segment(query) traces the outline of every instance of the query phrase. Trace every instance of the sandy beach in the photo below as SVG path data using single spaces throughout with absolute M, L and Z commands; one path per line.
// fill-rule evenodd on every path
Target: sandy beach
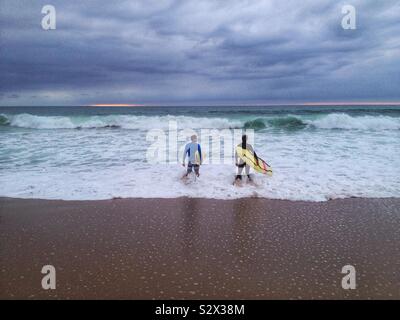
M 231 200 L 220 200 L 185 198 L 169 199 L 121 199 L 98 201 L 61 201 L 0 198 L 0 262 L 1 266 L 0 299 L 43 299 L 52 298 L 75 299 L 285 299 L 400 299 L 399 272 L 400 248 L 400 198 L 377 199 L 348 199 L 323 202 L 299 202 L 250 198 Z M 47 263 L 55 266 L 57 274 L 57 290 L 42 290 L 40 269 Z M 343 290 L 341 286 L 341 268 L 347 264 L 353 265 L 357 272 L 357 290 Z

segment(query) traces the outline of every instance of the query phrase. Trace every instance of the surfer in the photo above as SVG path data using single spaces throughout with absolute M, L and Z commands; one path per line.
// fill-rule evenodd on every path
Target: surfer
M 183 161 L 182 166 L 185 167 L 185 160 L 187 155 L 188 157 L 188 162 L 187 171 L 184 177 L 187 177 L 193 170 L 194 169 L 196 176 L 199 177 L 199 168 L 202 163 L 202 156 L 201 147 L 199 143 L 197 143 L 197 136 L 192 134 L 191 139 L 191 143 L 186 144 L 183 155 Z
M 235 183 L 242 180 L 242 172 L 245 167 L 245 172 L 248 178 L 248 182 L 252 182 L 252 180 L 250 176 L 250 166 L 240 157 L 239 156 L 237 150 L 235 153 L 235 161 L 237 168 L 237 174 L 235 178 Z M 254 156 L 257 166 L 258 164 L 258 158 L 251 144 L 247 143 L 247 135 L 242 135 L 242 143 L 238 144 L 238 147 L 240 147 L 249 151 L 254 154 Z

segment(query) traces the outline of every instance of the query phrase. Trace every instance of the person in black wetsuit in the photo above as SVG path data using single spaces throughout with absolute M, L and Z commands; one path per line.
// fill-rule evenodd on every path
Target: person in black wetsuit
M 235 178 L 235 182 L 243 180 L 242 179 L 242 174 L 244 168 L 245 170 L 245 174 L 247 175 L 248 179 L 249 182 L 253 182 L 250 176 L 250 166 L 248 165 L 241 159 L 236 150 L 235 155 L 235 163 L 237 167 L 237 173 Z M 248 150 L 253 153 L 256 161 L 258 164 L 258 158 L 251 144 L 247 143 L 247 135 L 242 135 L 242 143 L 238 144 L 243 150 L 244 149 Z

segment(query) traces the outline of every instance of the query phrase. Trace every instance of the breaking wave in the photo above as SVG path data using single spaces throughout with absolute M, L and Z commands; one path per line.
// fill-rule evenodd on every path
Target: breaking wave
M 245 122 L 244 127 L 246 129 L 253 129 L 257 130 L 266 128 L 266 126 L 263 120 L 261 119 L 256 119 L 252 121 L 249 121 Z
M 8 118 L 4 115 L 1 115 L 0 113 L 0 126 L 7 125 L 9 124 L 9 122 Z
M 113 128 L 132 129 L 145 130 L 154 128 L 161 129 L 168 129 L 171 121 L 176 121 L 179 128 L 189 128 L 193 129 L 206 128 L 216 128 L 220 129 L 227 128 L 241 128 L 240 122 L 235 121 L 222 118 L 199 118 L 183 116 L 144 116 L 122 115 L 94 116 L 66 117 L 68 116 L 40 116 L 29 114 L 18 114 L 16 115 L 1 115 L 0 121 L 0 125 L 7 125 L 15 127 L 37 129 L 84 129 L 107 128 Z
M 374 130 L 378 131 L 383 130 L 400 130 L 400 118 L 387 116 L 363 116 L 353 117 L 347 114 L 341 113 L 333 113 L 314 119 L 308 119 L 310 118 L 291 115 L 280 117 L 267 118 L 261 119 L 259 118 L 252 121 L 247 121 L 244 126 L 245 128 L 260 129 L 268 127 L 286 130 L 301 130 L 306 128 L 323 129 L 361 130 Z
M 342 113 L 340 114 L 330 114 L 318 119 L 310 121 L 305 121 L 310 125 L 317 128 L 322 129 L 335 129 L 358 130 L 400 130 L 400 118 L 398 118 L 387 116 L 368 116 L 352 117 L 346 114 Z
M 64 116 L 41 116 L 24 113 L 25 114 L 8 115 L 0 114 L 0 126 L 8 126 L 24 128 L 41 129 L 82 129 L 111 128 L 146 130 L 154 128 L 161 129 L 168 129 L 171 121 L 176 121 L 178 128 L 205 129 L 230 129 L 241 128 L 259 130 L 269 128 L 287 130 L 300 130 L 308 128 L 321 129 L 366 130 L 400 130 L 400 118 L 382 115 L 378 116 L 364 115 L 366 116 L 353 116 L 343 113 L 334 113 L 314 118 L 304 116 L 290 115 L 279 117 L 267 117 L 244 121 L 239 119 L 207 117 L 177 116 L 144 116 L 128 115 Z
M 305 128 L 307 125 L 301 118 L 293 116 L 287 116 L 285 117 L 275 118 L 268 120 L 268 124 L 273 127 L 283 129 L 293 130 Z

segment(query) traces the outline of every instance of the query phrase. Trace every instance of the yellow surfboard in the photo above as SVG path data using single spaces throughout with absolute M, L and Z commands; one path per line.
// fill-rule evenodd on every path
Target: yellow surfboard
M 258 160 L 257 162 L 257 160 L 252 152 L 246 149 L 244 149 L 240 146 L 236 146 L 236 151 L 239 157 L 248 165 L 258 172 L 264 174 L 270 175 L 271 177 L 273 172 L 271 167 L 262 159 L 257 156 Z
M 202 151 L 201 158 L 199 153 L 197 150 L 195 153 L 195 164 L 197 165 L 201 165 L 204 161 L 206 154 L 205 156 L 205 152 Z

